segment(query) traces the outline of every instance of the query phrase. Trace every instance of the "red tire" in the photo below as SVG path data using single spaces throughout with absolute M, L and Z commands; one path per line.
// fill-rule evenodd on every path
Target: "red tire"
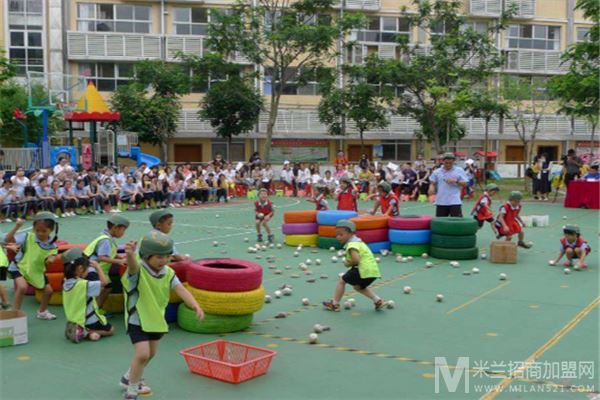
M 324 237 L 335 238 L 336 236 L 336 227 L 334 226 L 324 225 L 320 225 L 318 228 L 318 234 L 320 237 Z
M 350 219 L 356 226 L 356 231 L 367 230 L 384 229 L 388 228 L 388 223 L 389 217 L 385 216 L 375 216 L 365 215 L 361 216 Z
M 251 291 L 257 289 L 261 286 L 263 270 L 261 266 L 255 263 L 246 260 L 225 258 L 223 259 L 207 259 L 194 261 L 187 271 L 187 281 L 189 285 L 195 288 L 209 291 L 222 292 L 240 292 Z
M 284 223 L 317 223 L 317 210 L 303 210 L 301 211 L 288 211 L 283 214 Z
M 87 246 L 87 244 L 77 244 L 65 243 L 58 246 L 58 253 L 61 253 L 73 248 L 78 248 L 82 250 L 83 252 Z
M 187 282 L 187 272 L 190 267 L 194 264 L 194 261 L 181 261 L 177 262 L 174 262 L 168 265 L 174 270 L 174 271 L 176 275 L 181 282 Z M 198 260 L 199 263 L 202 260 Z
M 433 216 L 423 215 L 419 216 L 413 215 L 409 215 L 405 216 L 394 217 L 390 218 L 388 223 L 390 229 L 409 230 L 426 230 L 430 229 L 431 223 Z
M 388 229 L 373 229 L 369 230 L 356 230 L 356 236 L 360 238 L 363 242 L 367 243 L 382 242 L 388 241 Z
M 62 261 L 62 257 L 60 254 L 55 257 L 54 256 L 54 261 L 46 266 L 46 273 L 64 273 L 64 266 Z
M 55 292 L 61 292 L 63 287 L 63 283 L 64 275 L 61 271 L 61 273 L 46 273 L 46 276 L 50 285 Z

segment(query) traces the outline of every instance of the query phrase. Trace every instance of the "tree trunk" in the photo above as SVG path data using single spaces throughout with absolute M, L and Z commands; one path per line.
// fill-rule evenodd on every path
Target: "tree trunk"
M 361 158 L 363 153 L 364 155 L 364 146 L 365 148 L 364 141 L 363 130 L 360 130 L 359 132 L 361 144 Z
M 594 154 L 594 142 L 596 125 L 598 125 L 596 123 L 592 123 L 591 132 L 591 139 L 590 156 L 589 163 L 593 162 Z
M 266 136 L 265 148 L 263 158 L 264 162 L 270 162 L 270 153 L 273 133 L 277 118 L 278 112 L 279 100 L 279 96 L 272 94 L 271 100 L 270 104 L 269 117 L 267 125 Z
M 161 158 L 162 162 L 166 164 L 168 161 L 168 145 L 166 141 L 162 141 L 160 145 L 160 150 Z
M 489 117 L 485 119 L 484 144 L 484 153 L 483 174 L 483 182 L 484 186 L 487 185 L 487 165 L 488 161 L 489 139 L 489 122 L 490 118 Z

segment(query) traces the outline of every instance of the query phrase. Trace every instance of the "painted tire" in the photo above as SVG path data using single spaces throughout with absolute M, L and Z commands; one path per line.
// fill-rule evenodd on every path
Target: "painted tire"
M 183 304 L 178 307 L 177 320 L 179 327 L 187 331 L 197 333 L 214 334 L 227 333 L 239 331 L 246 329 L 252 324 L 253 314 L 229 316 L 206 314 L 204 320 L 200 321 L 197 318 L 195 312 Z
M 384 241 L 382 242 L 378 242 L 368 243 L 367 245 L 372 252 L 375 253 L 380 253 L 381 250 L 390 250 L 392 244 L 388 241 Z
M 113 313 L 124 313 L 124 295 L 121 293 L 111 293 L 107 298 L 102 307 L 106 312 Z
M 179 280 L 183 283 L 183 282 L 187 282 L 187 272 L 188 270 L 194 262 L 192 261 L 180 261 L 178 262 L 174 262 L 169 264 L 169 265 L 174 271 Z
M 365 230 L 386 229 L 388 228 L 388 223 L 389 217 L 385 216 L 377 216 L 366 215 L 357 217 L 351 219 L 351 221 L 355 223 L 357 231 Z
M 165 319 L 167 323 L 172 323 L 177 322 L 179 304 L 170 303 L 167 307 L 165 311 Z
M 318 230 L 318 234 L 320 237 L 324 237 L 335 238 L 336 232 L 336 228 L 335 226 L 325 225 L 319 225 Z
M 431 239 L 431 245 L 435 247 L 444 248 L 455 248 L 459 249 L 476 247 L 477 235 L 455 236 L 444 235 L 436 234 L 432 234 Z
M 389 239 L 392 243 L 401 244 L 405 244 L 409 245 L 414 244 L 423 244 L 430 243 L 431 239 L 431 230 L 402 230 L 390 229 L 389 232 Z
M 452 236 L 458 236 L 473 235 L 477 233 L 478 229 L 478 224 L 476 220 L 471 218 L 447 217 L 441 217 L 437 218 L 434 218 L 431 223 L 431 229 L 433 233 Z
M 59 245 L 57 245 L 58 249 L 58 253 L 61 253 L 73 248 L 78 248 L 82 250 L 83 252 L 87 246 L 87 244 L 73 244 L 66 242 L 67 243 L 62 243 Z
M 463 260 L 478 259 L 478 249 L 477 247 L 462 249 L 454 249 L 435 247 L 431 246 L 430 255 L 435 258 L 441 259 L 452 260 Z
M 430 253 L 430 244 L 398 244 L 392 243 L 391 250 L 394 254 L 406 256 L 420 256 L 424 253 Z
M 319 237 L 318 240 L 318 244 L 317 246 L 322 249 L 327 249 L 327 250 L 332 247 L 336 249 L 342 249 L 342 245 L 337 239 L 328 237 Z
M 426 215 L 408 215 L 406 216 L 391 217 L 388 222 L 389 228 L 393 229 L 404 230 L 417 230 L 430 229 L 431 223 L 433 217 Z
M 241 292 L 220 292 L 208 291 L 191 287 L 187 282 L 186 287 L 198 302 L 205 312 L 217 315 L 238 315 L 251 314 L 259 310 L 263 307 L 264 301 L 265 291 L 263 287 L 251 291 Z
M 177 304 L 182 302 L 182 300 L 179 296 L 175 291 L 174 289 L 171 289 L 169 295 L 169 304 Z
M 317 210 L 303 210 L 301 211 L 289 211 L 284 213 L 283 216 L 284 223 L 315 223 L 317 220 Z
M 358 213 L 354 211 L 336 210 L 331 210 L 327 211 L 322 211 L 318 212 L 317 217 L 317 223 L 320 225 L 328 225 L 335 226 L 339 220 L 348 219 L 354 218 L 354 217 L 358 216 Z
M 51 296 L 49 301 L 49 305 L 62 305 L 62 291 L 54 291 Z M 43 290 L 35 290 L 35 292 L 34 296 L 37 302 L 40 303 L 42 299 L 43 294 Z
M 368 230 L 357 230 L 355 234 L 364 242 L 366 243 L 381 242 L 388 241 L 388 229 L 372 229 Z
M 316 234 L 318 231 L 318 225 L 315 223 L 299 223 L 287 224 L 287 223 L 282 225 L 282 232 L 284 235 L 305 234 Z
M 45 274 L 48 280 L 48 281 L 54 292 L 62 292 L 63 288 L 63 285 L 64 275 L 61 271 L 60 273 L 47 273 Z
M 46 273 L 64 273 L 64 266 L 62 261 L 62 257 L 59 253 L 54 259 L 52 263 L 47 264 L 46 269 Z
M 284 243 L 289 246 L 297 246 L 301 244 L 305 246 L 317 246 L 318 234 L 312 234 L 310 235 L 287 235 L 284 239 Z
M 257 289 L 261 286 L 263 273 L 262 267 L 258 264 L 246 260 L 226 258 L 221 259 L 210 259 L 194 261 L 189 267 L 187 271 L 188 284 L 193 287 L 199 289 L 216 292 L 245 292 Z

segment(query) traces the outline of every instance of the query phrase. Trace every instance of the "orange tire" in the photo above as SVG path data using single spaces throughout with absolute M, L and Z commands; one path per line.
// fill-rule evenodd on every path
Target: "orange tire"
M 317 210 L 303 210 L 301 211 L 288 211 L 283 214 L 284 223 L 316 223 Z
M 73 248 L 78 248 L 82 250 L 83 252 L 87 246 L 87 244 L 75 244 L 68 243 L 64 244 L 60 244 L 58 247 L 58 252 L 61 253 Z
M 388 221 L 389 217 L 385 216 L 373 216 L 367 215 L 363 216 L 355 217 L 350 220 L 356 224 L 356 230 L 362 230 L 383 229 L 388 228 Z
M 64 266 L 63 264 L 61 255 L 60 254 L 55 257 L 53 262 L 46 265 L 46 273 L 61 273 L 61 275 L 64 271 Z
M 54 291 L 51 296 L 49 301 L 49 305 L 62 305 L 62 290 L 60 291 Z M 42 290 L 36 290 L 34 296 L 37 302 L 41 303 L 43 292 Z
M 55 292 L 60 292 L 62 291 L 64 275 L 61 271 L 60 273 L 46 273 L 46 276 L 50 285 Z
M 318 228 L 318 235 L 321 237 L 328 237 L 332 238 L 336 237 L 336 227 L 334 226 L 324 225 L 320 225 Z

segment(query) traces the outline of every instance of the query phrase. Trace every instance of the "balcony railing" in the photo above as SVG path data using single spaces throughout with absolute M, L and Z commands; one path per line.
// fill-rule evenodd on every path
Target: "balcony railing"
M 170 35 L 166 37 L 166 58 L 170 60 L 174 60 L 178 52 L 180 52 L 201 57 L 203 56 L 204 47 L 203 38 L 201 37 L 185 35 Z
M 484 16 L 497 17 L 501 14 L 503 6 L 502 7 L 503 0 L 470 0 L 470 14 L 477 16 Z M 535 0 L 505 0 L 506 7 L 512 3 L 517 4 L 517 11 L 515 17 L 520 18 L 531 18 L 535 16 L 535 6 L 536 8 Z
M 567 64 L 562 64 L 560 59 L 561 53 L 557 51 L 527 50 L 520 49 L 518 50 L 506 50 L 506 69 L 510 71 L 524 71 L 538 73 L 558 73 L 565 72 L 568 68 Z
M 92 32 L 79 32 L 71 31 L 67 33 L 67 40 L 68 58 L 72 60 L 127 60 L 132 61 L 146 59 L 159 59 L 161 56 L 161 44 L 160 37 L 157 35 L 122 33 Z
M 344 6 L 345 9 L 358 10 L 380 10 L 380 0 L 341 0 L 333 6 L 336 8 L 341 8 L 342 1 L 345 1 Z

